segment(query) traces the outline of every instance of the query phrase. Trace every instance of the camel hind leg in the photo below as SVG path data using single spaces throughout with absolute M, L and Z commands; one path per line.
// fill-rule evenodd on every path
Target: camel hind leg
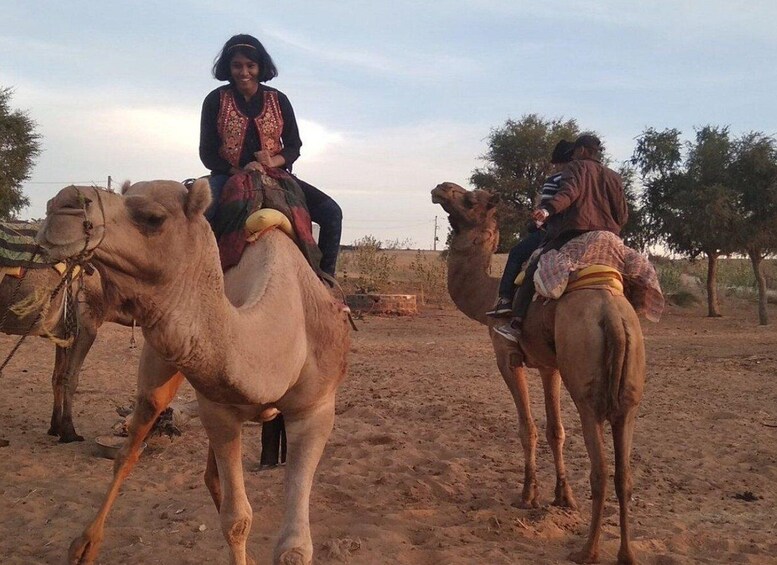
M 592 502 L 591 518 L 587 540 L 582 550 L 570 554 L 568 558 L 577 563 L 598 563 L 599 546 L 606 490 L 606 483 L 608 475 L 603 435 L 603 422 L 589 406 L 578 405 L 585 444 L 591 464 L 590 479 Z
M 309 522 L 309 502 L 314 474 L 334 424 L 334 397 L 301 416 L 291 415 L 285 418 L 289 448 L 285 482 L 285 513 L 280 536 L 274 552 L 274 562 L 283 565 L 305 565 L 312 563 L 313 548 Z
M 636 563 L 635 557 L 630 546 L 629 507 L 632 494 L 632 476 L 630 462 L 633 435 L 636 418 L 636 407 L 632 407 L 625 415 L 613 419 L 611 423 L 613 436 L 615 463 L 615 488 L 619 502 L 620 546 L 618 553 L 618 564 L 629 565 Z

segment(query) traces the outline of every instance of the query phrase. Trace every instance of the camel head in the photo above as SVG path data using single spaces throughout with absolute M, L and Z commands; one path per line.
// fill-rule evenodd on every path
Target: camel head
M 485 190 L 479 190 L 468 191 L 453 182 L 442 182 L 431 191 L 433 203 L 440 204 L 449 215 L 449 222 L 453 231 L 452 249 L 459 250 L 469 249 L 473 246 L 482 248 L 488 253 L 493 253 L 498 245 L 499 237 L 496 214 L 499 197 Z
M 175 276 L 176 258 L 191 257 L 193 248 L 201 247 L 203 237 L 212 237 L 203 213 L 210 204 L 211 198 L 207 180 L 200 179 L 189 189 L 175 181 L 159 181 L 141 182 L 131 185 L 126 182 L 120 194 L 94 187 L 67 186 L 48 202 L 46 218 L 38 233 L 37 240 L 55 260 L 74 259 L 81 260 L 92 257 L 100 270 L 130 276 L 137 280 L 158 281 L 166 276 Z
M 468 191 L 453 182 L 442 182 L 431 191 L 433 203 L 440 204 L 449 215 L 449 221 L 455 234 L 464 231 L 475 228 L 492 227 L 496 222 L 496 206 L 499 201 L 499 196 L 484 190 L 478 190 Z

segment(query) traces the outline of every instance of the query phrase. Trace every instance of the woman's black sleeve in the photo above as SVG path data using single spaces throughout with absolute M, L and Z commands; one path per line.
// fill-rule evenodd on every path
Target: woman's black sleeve
M 283 149 L 279 153 L 285 158 L 285 168 L 291 170 L 293 164 L 300 155 L 300 150 L 302 143 L 293 109 L 289 100 L 284 94 L 279 93 L 279 102 L 284 122 L 282 134 Z
M 199 154 L 202 162 L 205 167 L 214 173 L 228 174 L 231 167 L 230 163 L 220 156 L 218 151 L 221 143 L 217 127 L 217 123 L 220 101 L 219 91 L 217 90 L 210 93 L 205 99 L 203 103 L 201 118 Z

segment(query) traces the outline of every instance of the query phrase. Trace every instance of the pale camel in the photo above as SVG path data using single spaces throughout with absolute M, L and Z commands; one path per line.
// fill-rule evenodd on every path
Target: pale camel
M 620 507 L 620 541 L 618 563 L 634 563 L 634 555 L 630 547 L 628 517 L 632 486 L 630 457 L 635 421 L 644 386 L 645 368 L 644 346 L 640 324 L 634 309 L 623 296 L 614 296 L 607 290 L 577 290 L 551 303 L 533 302 L 524 323 L 521 348 L 493 332 L 493 327 L 506 321 L 488 318 L 485 313 L 495 302 L 499 280 L 489 275 L 491 258 L 498 244 L 498 229 L 494 195 L 482 190 L 468 191 L 453 183 L 445 182 L 432 189 L 433 202 L 440 204 L 447 213 L 453 230 L 448 257 L 448 290 L 457 307 L 470 318 L 488 326 L 500 371 L 513 397 L 519 415 L 519 432 L 525 459 L 522 505 L 538 507 L 535 456 L 537 432 L 530 410 L 526 377 L 521 361 L 539 370 L 544 388 L 547 423 L 546 436 L 554 455 L 557 477 L 554 503 L 574 508 L 576 504 L 567 482 L 562 453 L 564 436 L 560 413 L 560 381 L 564 382 L 579 412 L 585 442 L 591 463 L 592 515 L 588 538 L 582 550 L 569 555 L 577 563 L 597 562 L 607 476 L 603 431 L 605 421 L 609 421 L 613 431 L 615 459 L 615 485 Z
M 67 187 L 49 202 L 47 218 L 38 238 L 54 257 L 72 257 L 84 247 L 83 204 L 93 227 L 88 246 L 102 278 L 107 302 L 122 305 L 137 318 L 146 339 L 139 368 L 137 401 L 128 439 L 114 465 L 114 478 L 96 518 L 70 546 L 70 563 L 90 563 L 96 558 L 103 535 L 105 520 L 122 482 L 138 459 L 138 448 L 160 412 L 168 405 L 185 376 L 197 392 L 200 416 L 210 442 L 205 475 L 206 484 L 219 512 L 222 530 L 231 551 L 231 563 L 247 563 L 246 545 L 253 514 L 245 492 L 241 455 L 241 428 L 244 421 L 266 419 L 281 410 L 284 415 L 288 440 L 285 498 L 286 511 L 274 555 L 275 563 L 311 563 L 313 550 L 309 524 L 309 499 L 315 470 L 333 426 L 336 388 L 345 376 L 350 334 L 346 315 L 306 262 L 294 243 L 277 229 L 268 232 L 246 250 L 239 264 L 222 276 L 215 239 L 203 215 L 211 200 L 208 182 L 200 179 L 188 190 L 174 181 L 144 182 L 125 187 L 124 195 Z
M 76 309 L 78 332 L 70 346 L 55 345 L 55 361 L 51 379 L 54 398 L 49 435 L 59 436 L 59 443 L 67 443 L 84 439 L 74 428 L 72 413 L 73 401 L 78 384 L 79 372 L 102 324 L 106 319 L 129 326 L 131 321 L 109 312 L 104 307 L 99 274 L 95 272 L 75 280 L 71 286 L 71 294 L 77 302 Z M 49 334 L 61 339 L 66 338 L 63 317 L 63 291 L 57 295 L 44 319 L 39 320 L 39 308 L 21 317 L 17 316 L 10 308 L 42 292 L 50 293 L 60 282 L 61 276 L 54 268 L 27 269 L 24 278 L 4 277 L 0 286 L 0 311 L 5 315 L 0 331 L 7 334 L 41 336 Z

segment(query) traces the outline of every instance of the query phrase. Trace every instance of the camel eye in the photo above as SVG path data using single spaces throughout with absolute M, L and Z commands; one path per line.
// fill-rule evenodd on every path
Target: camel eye
M 167 212 L 164 207 L 156 203 L 137 197 L 127 197 L 127 207 L 131 218 L 141 231 L 152 232 L 158 231 L 164 223 L 167 217 Z
M 143 223 L 150 227 L 155 229 L 159 228 L 163 224 L 166 219 L 164 215 L 153 213 L 143 214 L 141 218 L 142 223 Z

